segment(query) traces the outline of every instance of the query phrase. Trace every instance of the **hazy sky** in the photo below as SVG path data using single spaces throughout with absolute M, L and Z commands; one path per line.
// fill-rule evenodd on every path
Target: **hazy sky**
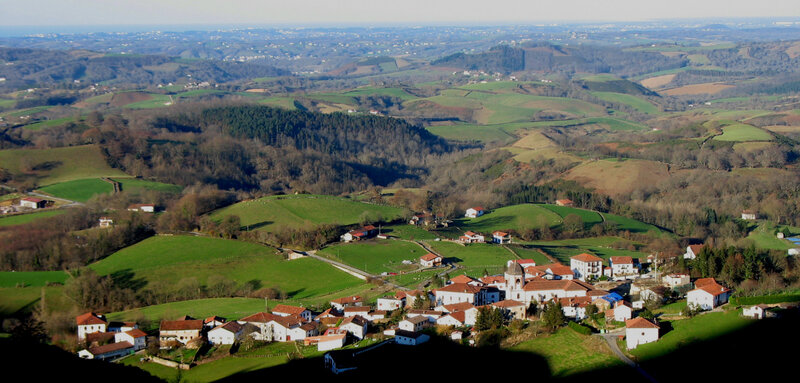
M 779 17 L 797 19 L 800 15 L 800 0 L 532 0 L 259 0 L 0 0 L 0 24 L 7 26 L 20 25 L 117 25 L 238 24 L 290 24 L 294 25 L 341 24 L 433 24 L 452 23 L 485 24 L 494 22 L 532 23 L 552 21 L 640 21 L 676 18 L 708 18 Z

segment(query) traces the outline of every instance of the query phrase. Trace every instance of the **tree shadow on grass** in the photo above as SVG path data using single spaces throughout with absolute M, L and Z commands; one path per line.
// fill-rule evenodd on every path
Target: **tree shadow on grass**
M 132 272 L 131 269 L 123 269 L 110 274 L 115 287 L 122 289 L 130 289 L 134 291 L 138 291 L 143 288 L 147 285 L 147 281 L 142 278 L 135 278 L 135 273 Z
M 243 226 L 239 229 L 241 230 L 256 230 L 272 224 L 275 222 L 273 221 L 262 221 L 260 222 L 248 225 Z

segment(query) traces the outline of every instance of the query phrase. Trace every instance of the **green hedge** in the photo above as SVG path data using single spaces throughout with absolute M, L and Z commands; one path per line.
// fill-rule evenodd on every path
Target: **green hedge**
M 800 302 L 800 294 L 788 294 L 786 295 L 769 295 L 765 296 L 745 297 L 734 297 L 730 299 L 730 303 L 734 305 L 744 305 L 767 304 L 790 302 Z
M 570 321 L 568 323 L 568 327 L 572 329 L 580 334 L 586 335 L 590 335 L 593 333 L 592 332 L 591 328 L 587 327 L 576 322 Z

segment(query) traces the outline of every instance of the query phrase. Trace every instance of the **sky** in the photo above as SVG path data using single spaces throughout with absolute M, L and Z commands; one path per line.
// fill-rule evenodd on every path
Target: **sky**
M 792 0 L 541 0 L 277 0 L 24 0 L 0 0 L 0 25 L 11 26 L 173 25 L 293 25 L 297 26 L 336 25 L 456 24 L 537 23 L 575 21 L 642 21 L 695 18 L 745 18 L 776 17 L 795 20 L 800 19 L 800 1 Z

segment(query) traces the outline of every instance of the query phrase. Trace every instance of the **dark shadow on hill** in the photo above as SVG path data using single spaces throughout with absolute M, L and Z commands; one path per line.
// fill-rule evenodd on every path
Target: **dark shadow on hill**
M 512 221 L 513 221 L 513 217 L 507 216 L 500 216 L 498 217 L 492 217 L 481 220 L 480 226 L 496 226 L 507 225 L 511 225 Z M 471 222 L 465 221 L 462 223 L 469 228 Z M 486 215 L 492 215 L 490 213 Z
M 457 257 L 445 257 L 447 258 L 443 258 L 442 263 L 446 265 L 451 264 L 463 262 L 463 259 L 461 259 Z
M 137 291 L 143 288 L 147 285 L 147 281 L 142 278 L 135 278 L 135 273 L 133 273 L 131 269 L 123 269 L 110 274 L 115 287 L 122 289 L 130 289 L 134 291 Z
M 139 368 L 92 360 L 85 360 L 56 347 L 41 344 L 17 342 L 10 339 L 0 339 L 0 358 L 6 368 L 6 379 L 15 380 L 10 376 L 18 373 L 18 379 L 23 379 L 29 381 L 75 381 L 96 380 L 87 377 L 113 377 L 114 382 L 136 382 L 140 383 L 157 382 L 163 382 Z
M 274 223 L 273 221 L 262 221 L 260 222 L 244 226 L 243 226 L 239 229 L 243 230 L 256 230 L 258 229 Z
M 301 372 L 304 380 L 309 379 L 322 378 L 326 380 L 352 379 L 363 381 L 376 379 L 390 381 L 402 376 L 422 381 L 429 381 L 433 378 L 442 378 L 455 379 L 464 378 L 472 380 L 480 376 L 488 377 L 502 372 L 503 376 L 509 371 L 518 371 L 521 376 L 536 377 L 537 382 L 545 380 L 551 375 L 545 359 L 534 354 L 514 352 L 493 348 L 478 348 L 463 346 L 447 340 L 438 338 L 419 346 L 405 346 L 390 344 L 365 352 L 357 357 L 358 369 L 336 376 L 325 369 L 323 357 L 294 360 L 286 364 L 267 369 L 237 374 L 222 380 L 226 382 L 264 381 L 274 377 L 295 376 Z
M 32 168 L 33 171 L 47 171 L 52 170 L 62 165 L 64 163 L 60 161 L 47 161 L 35 165 Z
M 296 290 L 285 293 L 287 294 L 287 298 L 293 298 L 297 295 L 305 291 L 306 289 L 304 288 L 303 288 Z

